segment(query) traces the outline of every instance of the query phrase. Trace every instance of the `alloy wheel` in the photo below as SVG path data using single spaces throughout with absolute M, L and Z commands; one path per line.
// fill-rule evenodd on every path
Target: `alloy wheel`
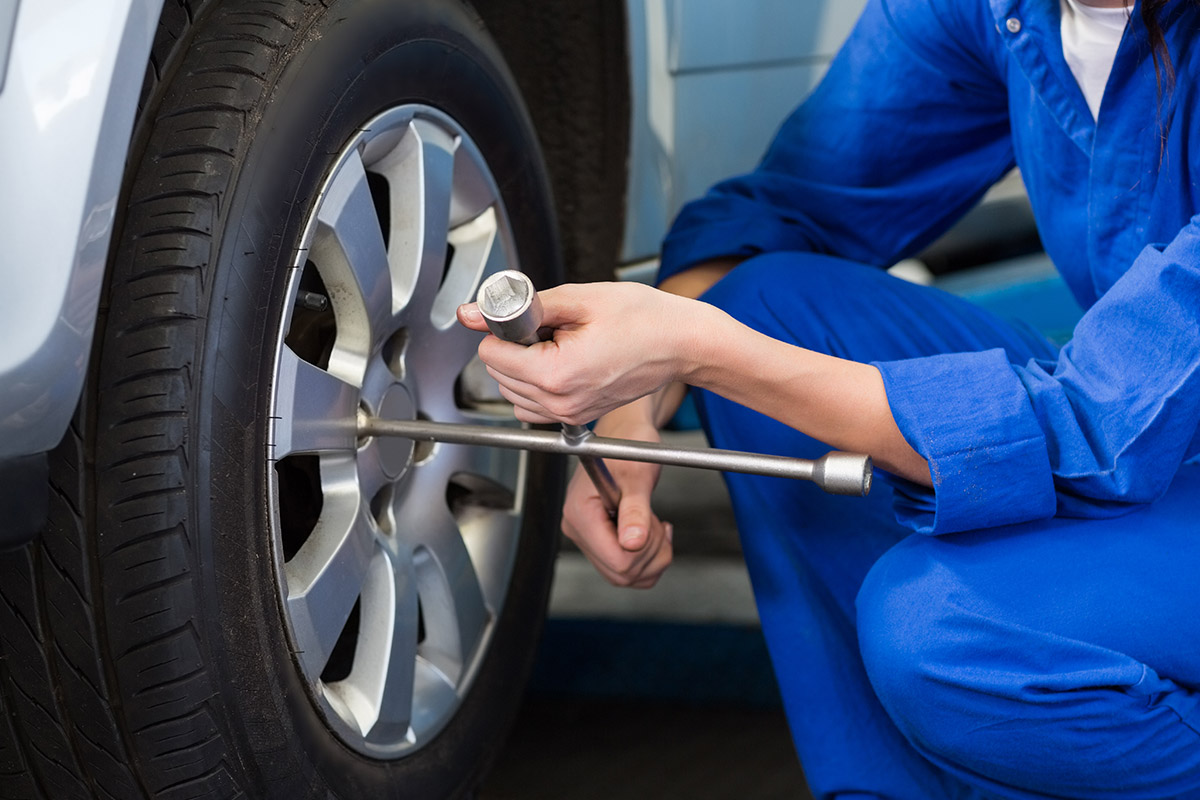
M 298 666 L 319 711 L 346 745 L 375 758 L 401 758 L 429 743 L 454 715 L 482 659 L 509 585 L 521 527 L 526 453 L 359 436 L 356 422 L 362 415 L 516 425 L 510 408 L 488 392 L 475 353 L 480 335 L 457 324 L 456 306 L 471 299 L 483 277 L 502 269 L 519 267 L 503 201 L 481 152 L 454 119 L 431 107 L 405 104 L 368 121 L 337 157 L 311 210 L 288 278 L 289 308 L 280 331 L 271 397 L 272 534 L 281 605 Z

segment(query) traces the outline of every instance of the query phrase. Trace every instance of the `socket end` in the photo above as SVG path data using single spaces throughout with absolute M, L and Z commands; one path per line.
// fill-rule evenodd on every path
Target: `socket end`
M 872 486 L 873 470 L 871 458 L 867 455 L 834 451 L 826 454 L 815 461 L 813 479 L 824 491 L 834 494 L 857 496 L 867 496 Z
M 490 331 L 500 339 L 527 345 L 535 344 L 539 339 L 538 334 L 543 314 L 541 302 L 531 280 L 521 272 L 514 270 L 505 270 L 488 277 L 481 285 L 477 295 L 478 305 Z
M 508 321 L 525 312 L 530 306 L 535 291 L 531 281 L 524 274 L 514 270 L 504 270 L 491 276 L 481 284 L 477 297 L 477 301 L 481 312 L 486 319 L 498 321 Z

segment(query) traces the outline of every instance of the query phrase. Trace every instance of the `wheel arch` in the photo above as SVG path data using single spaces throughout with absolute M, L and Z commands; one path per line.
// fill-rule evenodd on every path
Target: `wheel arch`
M 521 90 L 533 120 L 549 170 L 554 195 L 563 257 L 570 280 L 610 280 L 618 263 L 624 227 L 630 133 L 630 66 L 626 4 L 617 0 L 593 0 L 565 3 L 554 0 L 476 0 L 475 7 L 499 46 Z
M 11 41 L 0 100 L 0 118 L 4 119 L 4 147 L 0 155 L 0 185 L 21 187 L 21 202 L 9 201 L 0 222 L 0 234 L 7 246 L 4 274 L 8 290 L 0 308 L 0 460 L 25 457 L 52 449 L 66 430 L 83 384 L 108 242 L 112 234 L 113 206 L 120 184 L 145 52 L 149 51 L 160 0 L 75 0 L 53 6 L 26 1 L 12 12 Z M 53 31 L 60 48 L 46 48 L 45 32 Z

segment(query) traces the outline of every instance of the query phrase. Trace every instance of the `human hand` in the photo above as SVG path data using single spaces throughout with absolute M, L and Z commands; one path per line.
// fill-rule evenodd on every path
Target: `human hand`
M 513 404 L 517 418 L 530 423 L 562 422 L 582 425 L 686 375 L 695 364 L 697 352 L 692 331 L 703 326 L 696 317 L 716 310 L 709 306 L 634 283 L 568 284 L 539 293 L 544 311 L 543 325 L 554 330 L 553 339 L 526 347 L 488 336 L 480 343 L 479 356 L 500 386 L 501 395 Z M 486 324 L 474 303 L 459 307 L 458 320 L 473 330 L 486 331 Z
M 593 484 L 582 468 L 577 469 L 569 485 L 563 510 L 562 530 L 579 548 L 604 578 L 617 587 L 652 588 L 673 559 L 673 526 L 659 520 L 651 510 L 650 497 L 662 469 L 658 465 L 609 460 L 605 462 L 621 490 L 617 525 L 610 519 Z M 638 430 L 604 430 L 605 434 L 652 441 L 659 441 L 658 432 L 651 427 Z

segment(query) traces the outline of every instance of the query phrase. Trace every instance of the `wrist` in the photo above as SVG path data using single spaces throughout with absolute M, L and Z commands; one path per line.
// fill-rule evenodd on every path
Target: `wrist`
M 645 397 L 614 410 L 597 420 L 595 427 L 595 434 L 617 438 L 646 439 L 654 440 L 658 438 L 658 427 L 655 423 L 654 405 L 649 397 Z
M 735 320 L 723 311 L 707 303 L 696 302 L 687 324 L 676 325 L 677 339 L 674 346 L 673 369 L 676 380 L 688 385 L 703 388 L 713 388 L 712 381 L 719 373 L 728 372 L 730 368 L 728 357 L 723 351 L 732 336 L 736 338 L 738 325 Z

